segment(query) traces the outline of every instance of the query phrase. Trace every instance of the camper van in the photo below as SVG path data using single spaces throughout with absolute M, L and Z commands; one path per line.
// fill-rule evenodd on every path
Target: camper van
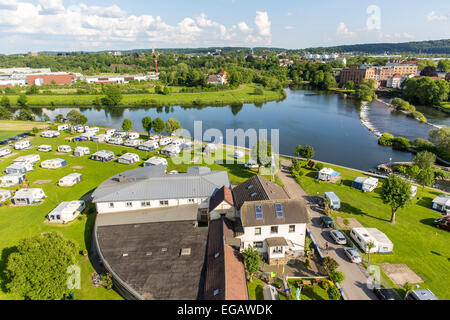
M 79 173 L 73 173 L 61 178 L 58 182 L 58 186 L 63 187 L 71 187 L 81 182 L 82 180 L 82 175 Z
M 73 156 L 74 155 L 76 157 L 80 157 L 91 154 L 90 153 L 90 149 L 87 147 L 82 147 L 80 146 L 75 148 Z
M 115 145 L 122 145 L 123 143 L 123 139 L 119 137 L 120 138 L 112 137 L 107 139 L 107 143 Z
M 2 157 L 12 153 L 11 149 L 7 147 L 3 148 L 1 148 L 0 151 L 0 157 Z
M 58 131 L 50 130 L 46 130 L 48 131 L 44 131 L 41 133 L 41 137 L 46 138 L 56 138 L 61 135 L 60 134 Z
M 159 148 L 159 144 L 157 142 L 150 140 L 139 145 L 138 148 L 139 150 L 144 151 L 150 152 L 155 150 Z
M 353 228 L 350 233 L 350 235 L 352 238 L 359 246 L 364 252 L 368 253 L 369 251 L 366 245 L 371 242 L 375 245 L 370 251 L 372 253 L 393 253 L 393 244 L 385 234 L 375 228 Z
M 101 150 L 97 152 L 93 154 L 92 153 L 91 159 L 95 161 L 107 162 L 113 160 L 114 158 L 114 153 L 111 151 L 105 150 Z
M 341 206 L 341 203 L 339 197 L 333 192 L 325 192 L 324 195 L 324 200 L 327 199 L 328 199 L 330 203 L 329 205 L 331 209 L 335 210 L 339 210 Z
M 138 139 L 128 139 L 124 142 L 124 146 L 129 147 L 138 147 L 142 142 L 142 140 Z
M 134 153 L 126 153 L 124 154 L 118 158 L 118 162 L 123 164 L 132 165 L 140 161 L 139 155 L 138 155 Z
M 62 145 L 57 147 L 59 148 L 57 149 L 59 153 L 70 153 L 72 152 L 72 148 L 70 146 L 66 145 Z
M 32 145 L 30 141 L 28 140 L 23 140 L 15 143 L 14 146 L 15 150 L 23 150 L 31 147 Z
M 52 150 L 52 146 L 50 145 L 41 145 L 38 147 L 38 151 L 41 152 L 51 152 Z
M 36 162 L 40 161 L 40 156 L 36 154 L 31 154 L 33 155 L 27 155 L 16 158 L 13 162 L 24 162 L 32 164 L 38 163 Z
M 57 158 L 55 159 L 46 160 L 42 162 L 41 163 L 41 167 L 47 169 L 58 169 L 66 166 L 67 164 L 66 160 L 64 159 Z

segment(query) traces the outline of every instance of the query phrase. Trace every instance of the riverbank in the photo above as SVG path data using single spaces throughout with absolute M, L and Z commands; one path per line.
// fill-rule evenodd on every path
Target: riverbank
M 253 84 L 246 84 L 237 89 L 212 92 L 188 93 L 177 92 L 165 95 L 161 94 L 123 94 L 123 99 L 117 107 L 161 106 L 184 105 L 219 105 L 251 103 L 261 103 L 281 100 L 285 98 L 285 92 L 281 93 L 278 91 L 268 90 L 263 88 L 263 94 L 255 94 L 254 92 L 257 85 Z M 38 94 L 40 95 L 27 95 L 27 106 L 31 107 L 66 106 L 91 106 L 96 104 L 105 95 L 78 95 L 74 94 L 52 95 Z M 10 100 L 11 106 L 15 108 L 20 108 L 17 102 L 18 96 L 7 96 Z

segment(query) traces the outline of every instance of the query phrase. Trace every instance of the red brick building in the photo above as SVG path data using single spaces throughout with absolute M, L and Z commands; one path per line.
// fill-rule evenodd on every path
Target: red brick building
M 77 78 L 75 74 L 38 74 L 34 75 L 27 75 L 26 79 L 28 85 L 32 85 L 34 84 L 38 85 L 47 84 L 52 84 L 52 82 L 56 83 L 57 84 L 71 84 L 75 82 Z

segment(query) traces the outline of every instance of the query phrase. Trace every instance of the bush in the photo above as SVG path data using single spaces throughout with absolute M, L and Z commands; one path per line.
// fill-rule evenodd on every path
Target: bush
M 342 283 L 344 281 L 345 277 L 345 276 L 342 272 L 334 270 L 335 271 L 330 272 L 330 280 L 334 282 L 335 283 Z
M 113 283 L 111 274 L 107 272 L 102 277 L 102 284 L 106 289 L 111 290 L 113 286 Z
M 323 266 L 330 272 L 334 272 L 337 268 L 339 265 L 336 260 L 332 258 L 327 256 L 322 261 Z
M 383 133 L 383 135 L 379 138 L 378 143 L 379 145 L 384 146 L 392 146 L 394 138 L 394 136 L 392 134 L 388 133 Z
M 330 300 L 339 300 L 341 299 L 341 295 L 339 289 L 337 287 L 333 286 L 331 286 L 327 291 L 328 297 L 329 295 Z
M 413 143 L 417 149 L 421 151 L 425 150 L 428 151 L 432 151 L 434 150 L 434 146 L 433 143 L 427 140 L 419 138 L 416 138 Z
M 403 151 L 407 151 L 408 148 L 411 147 L 411 141 L 403 137 L 395 137 L 392 143 L 392 147 L 396 150 Z
M 328 280 L 325 279 L 320 282 L 320 287 L 326 291 L 328 291 L 329 288 L 333 286 L 334 286 L 334 284 Z
M 320 163 L 316 163 L 315 168 L 319 171 L 320 171 L 325 167 L 324 164 Z
M 264 95 L 264 92 L 262 88 L 258 87 L 254 89 L 254 94 L 257 95 Z

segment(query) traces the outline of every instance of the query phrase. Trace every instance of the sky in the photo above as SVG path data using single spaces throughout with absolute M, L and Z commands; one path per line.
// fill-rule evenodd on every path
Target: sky
M 450 38 L 450 0 L 407 1 L 324 0 L 320 1 L 286 0 L 282 1 L 268 0 L 118 0 L 114 1 L 96 0 L 0 0 L 0 53 L 8 54 L 32 51 L 84 51 L 174 48 L 212 47 L 216 46 L 275 47 L 291 49 L 349 44 L 387 42 L 401 42 L 444 39 Z

